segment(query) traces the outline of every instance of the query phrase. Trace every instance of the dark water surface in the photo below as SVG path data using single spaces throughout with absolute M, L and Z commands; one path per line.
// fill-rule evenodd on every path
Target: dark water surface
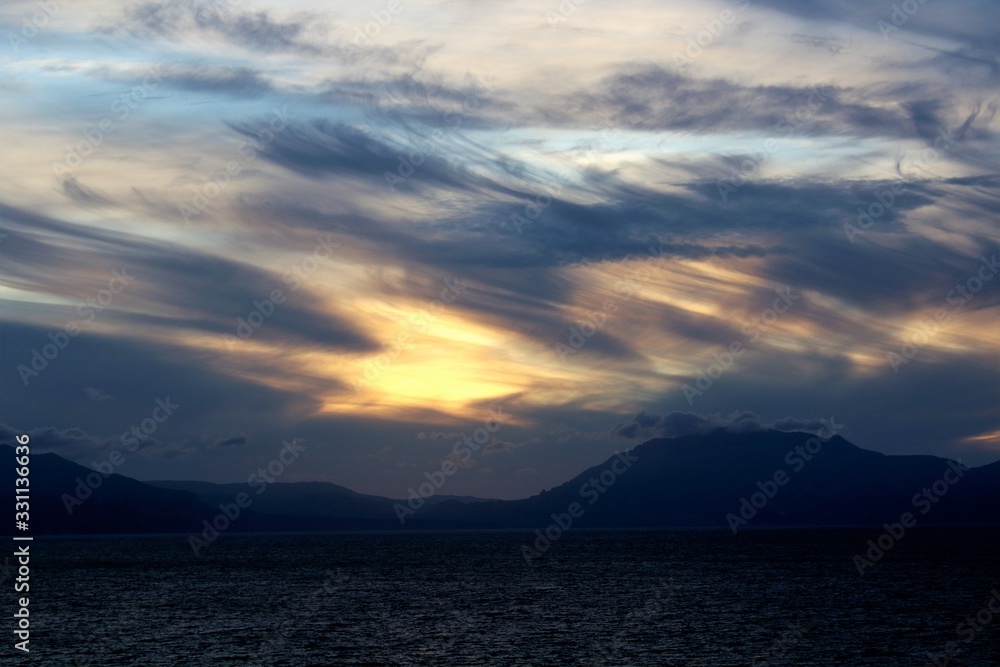
M 119 666 L 250 665 L 326 666 L 341 665 L 825 665 L 921 666 L 953 640 L 962 649 L 949 666 L 1000 665 L 1000 618 L 959 635 L 957 625 L 981 610 L 1000 583 L 1000 533 L 981 530 L 913 530 L 861 578 L 851 560 L 879 531 L 719 532 L 579 532 L 562 535 L 541 563 L 529 566 L 521 554 L 528 532 L 486 533 L 276 535 L 224 535 L 196 559 L 183 536 L 37 539 L 33 546 L 31 593 L 32 655 L 2 659 L 2 664 Z M 12 637 L 13 622 L 6 613 L 5 637 Z M 12 656 L 12 639 L 1 655 Z

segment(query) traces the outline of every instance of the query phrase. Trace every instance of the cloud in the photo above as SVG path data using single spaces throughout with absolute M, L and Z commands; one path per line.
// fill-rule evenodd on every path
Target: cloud
M 293 172 L 315 178 L 332 175 L 376 181 L 388 190 L 390 186 L 404 192 L 419 192 L 439 186 L 458 191 L 482 188 L 502 191 L 506 189 L 487 178 L 462 167 L 460 159 L 453 153 L 447 157 L 440 139 L 432 139 L 429 133 L 416 135 L 414 130 L 392 137 L 367 133 L 358 127 L 321 118 L 305 122 L 292 122 L 260 151 L 262 157 Z M 230 124 L 231 128 L 242 136 L 252 139 L 256 136 L 256 127 L 249 122 Z M 453 151 L 461 146 L 449 146 Z M 451 144 L 457 139 L 456 135 L 451 138 Z
M 1000 49 L 1000 39 L 990 27 L 1000 21 L 1000 8 L 989 0 L 967 0 L 957 5 L 944 5 L 936 7 L 923 2 L 915 13 L 907 14 L 907 20 L 900 30 L 892 30 L 890 39 L 905 40 L 915 36 L 942 39 L 988 48 L 992 45 L 994 54 Z M 883 21 L 892 28 L 897 27 L 892 18 L 895 5 L 886 3 L 872 3 L 865 0 L 837 0 L 833 2 L 801 2 L 797 0 L 756 0 L 754 4 L 773 9 L 814 22 L 820 25 L 845 24 L 854 26 L 859 32 L 864 31 L 872 32 L 882 39 L 882 30 L 878 21 Z M 972 22 L 965 17 L 977 17 Z
M 242 261 L 128 234 L 97 231 L 0 203 L 0 213 L 5 215 L 2 224 L 12 231 L 6 270 L 20 288 L 70 298 L 80 302 L 106 288 L 114 270 L 123 268 L 133 279 L 101 315 L 102 321 L 117 321 L 128 336 L 154 328 L 192 329 L 217 335 L 221 343 L 225 334 L 236 337 L 238 317 L 246 318 L 256 303 L 266 299 L 274 289 L 282 288 L 288 296 L 282 304 L 274 307 L 273 314 L 253 334 L 255 339 L 305 343 L 357 351 L 378 349 L 378 345 L 347 319 L 317 308 L 302 297 L 309 292 L 305 288 L 293 295 L 282 276 Z M 62 322 L 79 317 L 72 308 L 66 308 Z
M 807 432 L 816 433 L 825 428 L 829 429 L 828 422 L 823 419 L 802 419 L 792 417 L 776 420 L 769 427 L 777 430 L 789 432 Z
M 248 435 L 240 434 L 235 435 L 219 439 L 212 443 L 211 447 L 216 448 L 240 447 L 246 445 L 249 441 Z
M 208 0 L 159 0 L 140 3 L 128 9 L 118 23 L 103 27 L 102 31 L 109 34 L 126 33 L 140 38 L 156 36 L 182 42 L 193 34 L 220 37 L 229 43 L 251 51 L 270 53 L 294 53 L 313 56 L 322 54 L 324 50 L 316 41 L 327 26 L 319 15 L 301 12 L 295 17 L 284 20 L 273 18 L 269 11 L 244 11 L 226 6 L 231 3 Z
M 107 197 L 94 190 L 84 186 L 74 177 L 69 177 L 62 180 L 62 188 L 65 195 L 76 202 L 88 206 L 104 206 L 113 203 Z
M 680 436 L 706 434 L 721 429 L 734 433 L 743 433 L 772 429 L 784 431 L 798 431 L 818 433 L 822 428 L 828 428 L 828 424 L 822 419 L 801 419 L 790 417 L 767 423 L 762 422 L 755 413 L 743 410 L 737 410 L 725 416 L 719 413 L 704 414 L 680 411 L 671 412 L 663 415 L 641 412 L 630 421 L 617 424 L 612 430 L 612 435 L 623 438 L 634 439 L 638 438 L 647 439 L 657 437 L 671 438 Z
M 114 398 L 99 388 L 89 387 L 85 387 L 84 392 L 89 399 L 99 402 L 103 402 Z
M 528 3 L 413 3 L 370 39 L 353 39 L 372 20 L 370 8 L 262 0 L 142 0 L 129 6 L 93 0 L 64 4 L 52 26 L 19 47 L 16 100 L 4 125 L 11 190 L 0 208 L 3 249 L 3 405 L 24 425 L 81 429 L 80 452 L 142 419 L 157 396 L 172 395 L 186 415 L 157 432 L 164 458 L 130 460 L 130 475 L 240 479 L 241 465 L 305 425 L 329 447 L 310 474 L 372 489 L 455 434 L 481 406 L 509 396 L 526 426 L 507 426 L 487 452 L 516 450 L 517 465 L 537 469 L 546 480 L 577 473 L 566 450 L 593 457 L 621 415 L 656 406 L 616 429 L 625 438 L 729 428 L 810 428 L 816 421 L 789 417 L 767 425 L 752 415 L 847 414 L 861 446 L 900 451 L 959 452 L 996 428 L 996 382 L 981 362 L 999 351 L 991 326 L 1000 300 L 993 282 L 961 307 L 896 376 L 884 361 L 948 303 L 946 296 L 1000 249 L 995 222 L 1000 196 L 995 90 L 1000 74 L 996 2 L 924 3 L 900 30 L 883 39 L 876 22 L 891 16 L 890 2 L 759 0 L 685 66 L 673 59 L 717 11 L 690 0 L 581 8 L 557 27 Z M 122 266 L 135 279 L 25 388 L 13 369 L 29 361 Z M 341 247 L 245 340 L 221 343 L 328 233 Z M 735 340 L 747 350 L 691 409 L 680 390 Z M 420 336 L 407 327 L 412 314 L 435 307 L 445 279 L 470 283 Z M 612 299 L 619 309 L 564 360 L 553 349 Z M 762 317 L 785 285 L 801 297 L 753 341 L 743 327 Z M 723 201 L 718 186 L 763 152 L 765 161 Z M 498 474 L 489 493 L 533 493 L 532 481 Z M 69 177 L 53 178 L 53 162 L 83 147 L 88 154 Z M 392 363 L 357 396 L 349 386 L 385 354 Z M 285 103 L 293 114 L 271 141 L 256 132 Z M 843 226 L 880 207 L 870 228 L 851 244 Z M 177 209 L 198 194 L 208 202 L 187 228 Z M 932 160 L 922 159 L 943 130 L 954 135 L 953 145 Z M 371 467 L 363 454 L 406 441 Z M 878 198 L 894 185 L 905 188 L 886 208 Z M 244 432 L 255 435 L 243 445 L 213 446 Z M 409 330 L 411 345 L 395 357 L 394 340 Z M 627 299 L 615 286 L 632 278 L 637 288 Z M 800 109 L 806 120 L 788 132 L 788 117 Z M 79 411 L 86 396 L 101 409 Z
M 164 89 L 169 88 L 215 96 L 221 94 L 242 98 L 258 97 L 276 90 L 271 80 L 260 70 L 251 65 L 216 65 L 198 62 L 161 62 L 143 67 L 118 65 L 81 66 L 81 72 L 103 82 L 136 86 L 127 94 L 116 98 L 116 103 L 112 104 L 108 119 L 125 124 L 140 101 L 147 99 L 165 99 Z
M 229 94 L 242 97 L 256 97 L 272 91 L 273 85 L 261 72 L 249 67 L 233 67 L 178 65 L 171 65 L 161 69 L 158 75 L 159 82 L 187 90 Z
M 417 440 L 429 440 L 433 441 L 442 440 L 447 440 L 454 441 L 462 438 L 462 436 L 466 434 L 463 432 L 453 431 L 455 432 L 420 432 L 417 436 Z
M 17 446 L 16 436 L 25 434 L 29 436 L 33 450 L 42 451 L 54 451 L 67 458 L 75 458 L 92 455 L 106 451 L 114 444 L 111 438 L 92 435 L 78 428 L 57 428 L 49 426 L 34 427 L 22 430 L 17 430 L 5 423 L 0 422 L 0 444 Z
M 497 438 L 494 438 L 482 449 L 481 456 L 491 456 L 503 453 L 511 453 L 516 449 L 527 443 L 518 444 Z
M 547 121 L 555 125 L 591 126 L 604 122 L 617 127 L 646 131 L 666 130 L 705 133 L 768 131 L 775 136 L 851 134 L 858 136 L 880 135 L 894 137 L 904 136 L 909 126 L 905 113 L 861 100 L 858 90 L 835 86 L 746 85 L 719 78 L 698 78 L 669 70 L 659 65 L 637 62 L 619 66 L 596 86 L 544 102 L 540 112 Z

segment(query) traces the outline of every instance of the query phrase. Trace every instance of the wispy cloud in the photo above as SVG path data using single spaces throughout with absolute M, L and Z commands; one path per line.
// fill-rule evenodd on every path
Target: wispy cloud
M 0 135 L 0 249 L 4 254 L 1 371 L 11 379 L 51 333 L 80 318 L 78 307 L 105 287 L 111 270 L 126 265 L 136 278 L 12 404 L 26 416 L 24 427 L 114 435 L 145 410 L 129 387 L 190 387 L 192 408 L 164 440 L 181 477 L 192 453 L 218 463 L 269 451 L 268 435 L 295 423 L 331 452 L 324 479 L 351 468 L 367 490 L 399 488 L 403 477 L 382 481 L 378 452 L 392 444 L 393 472 L 427 465 L 397 443 L 465 429 L 492 402 L 517 406 L 519 422 L 492 449 L 489 496 L 548 482 L 571 470 L 570 443 L 595 460 L 619 433 L 679 432 L 689 420 L 682 390 L 722 349 L 766 329 L 704 398 L 699 429 L 731 424 L 734 407 L 745 406 L 760 424 L 793 425 L 782 416 L 836 413 L 873 447 L 945 452 L 991 447 L 999 387 L 980 362 L 1000 352 L 993 324 L 1000 298 L 992 281 L 950 315 L 898 377 L 885 358 L 915 337 L 982 262 L 1000 253 L 997 87 L 1000 65 L 994 2 L 929 3 L 885 35 L 893 7 L 859 1 L 583 4 L 554 23 L 536 3 L 413 3 L 372 27 L 371 7 L 314 2 L 167 0 L 135 3 L 90 0 L 68 4 L 0 66 L 11 90 Z M 788 287 L 801 296 L 790 313 L 762 326 L 776 289 Z M 687 51 L 708 22 L 737 7 L 734 18 L 693 57 Z M 16 33 L 31 2 L 0 6 L 0 25 Z M 458 278 L 468 284 L 460 299 L 444 303 L 443 285 Z M 555 425 L 588 420 L 561 443 Z M 359 388 L 356 379 L 387 362 L 392 367 Z M 281 130 L 263 134 L 277 109 L 283 116 Z M 320 240 L 337 250 L 321 260 L 314 252 Z M 723 198 L 719 183 L 741 182 Z M 79 453 L 97 436 L 78 436 Z

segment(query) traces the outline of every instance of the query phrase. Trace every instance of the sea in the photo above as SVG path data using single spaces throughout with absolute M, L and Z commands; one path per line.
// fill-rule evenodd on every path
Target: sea
M 30 595 L 30 654 L 14 650 L 13 620 L 8 613 L 0 664 L 58 666 L 287 666 L 291 667 L 447 665 L 550 666 L 556 665 L 701 666 L 1000 666 L 1000 616 L 987 607 L 1000 585 L 1000 532 L 983 529 L 911 529 L 860 574 L 857 561 L 883 533 L 879 530 L 719 531 L 568 532 L 558 536 L 537 559 L 524 556 L 538 538 L 532 531 L 302 534 L 224 534 L 196 557 L 184 535 L 37 538 L 32 544 Z

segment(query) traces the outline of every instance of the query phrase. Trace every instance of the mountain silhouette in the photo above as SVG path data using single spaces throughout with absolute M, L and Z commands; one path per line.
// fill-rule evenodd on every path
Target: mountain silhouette
M 574 502 L 583 510 L 572 526 L 592 528 L 732 528 L 773 527 L 865 526 L 898 520 L 903 512 L 912 512 L 921 525 L 1000 525 L 1000 462 L 967 470 L 961 463 L 938 457 L 886 455 L 862 449 L 835 435 L 826 441 L 807 433 L 769 430 L 736 434 L 719 429 L 712 433 L 651 440 L 631 450 L 632 465 L 620 474 L 606 474 L 613 467 L 614 457 L 553 489 L 527 499 L 459 507 L 444 503 L 426 509 L 423 518 L 461 518 L 473 525 L 514 528 L 553 523 L 552 513 L 563 513 Z M 602 484 L 602 475 L 614 483 Z
M 212 508 L 190 493 L 157 488 L 118 474 L 106 475 L 68 460 L 53 453 L 31 454 L 29 484 L 30 534 L 51 534 L 181 532 L 194 525 Z M 0 479 L 8 491 L 8 507 L 14 508 L 15 466 L 14 447 L 0 445 L 0 455 L 11 464 L 2 466 Z
M 805 432 L 760 431 L 733 433 L 720 428 L 712 433 L 651 440 L 585 471 L 561 485 L 526 499 L 506 501 L 435 495 L 424 500 L 387 498 L 362 494 L 334 484 L 318 482 L 274 483 L 257 493 L 246 485 L 183 481 L 141 482 L 116 474 L 106 476 L 50 453 L 31 456 L 32 533 L 42 534 L 166 532 L 197 532 L 242 492 L 252 500 L 230 527 L 235 531 L 332 530 L 509 529 L 542 529 L 555 523 L 565 529 L 710 528 L 738 531 L 756 528 L 879 526 L 910 514 L 917 525 L 1000 525 L 1000 462 L 974 468 L 937 456 L 886 455 L 862 449 L 836 435 L 826 440 Z M 82 495 L 80 488 L 89 478 L 92 483 L 100 476 L 101 484 L 77 504 L 66 498 Z M 6 488 L 13 489 L 14 466 L 5 466 Z

